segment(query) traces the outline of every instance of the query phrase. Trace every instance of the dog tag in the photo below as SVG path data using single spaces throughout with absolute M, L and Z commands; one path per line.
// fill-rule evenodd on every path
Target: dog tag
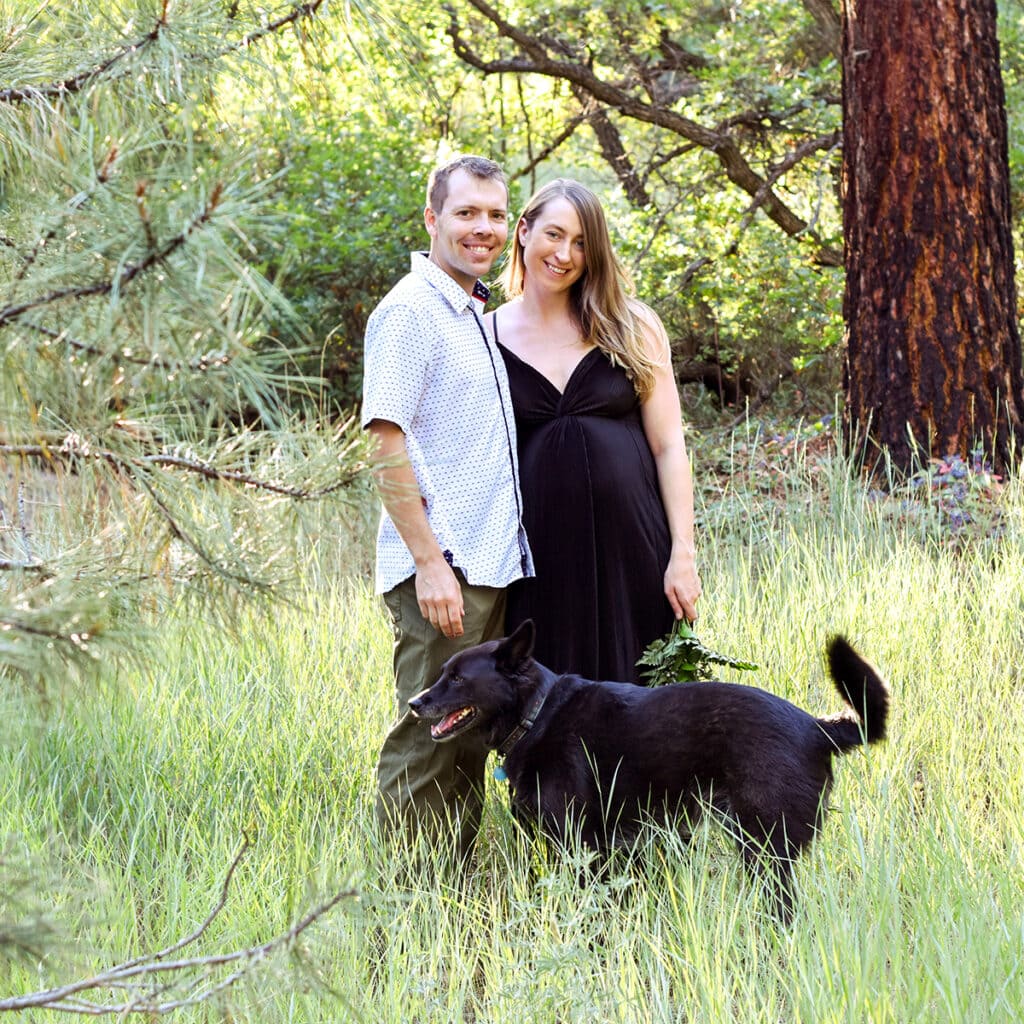
M 500 782 L 507 781 L 508 777 L 502 765 L 498 764 L 493 768 L 493 775 L 494 779 Z

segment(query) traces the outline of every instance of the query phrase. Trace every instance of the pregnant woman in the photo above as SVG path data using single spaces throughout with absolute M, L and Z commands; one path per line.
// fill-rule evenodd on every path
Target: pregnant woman
M 490 316 L 490 325 L 507 366 L 516 418 L 525 522 L 537 574 L 510 587 L 506 633 L 530 617 L 537 626 L 536 659 L 554 671 L 577 673 L 592 679 L 638 681 L 637 660 L 648 643 L 664 635 L 676 619 L 694 620 L 701 586 L 695 562 L 692 484 L 667 336 L 656 313 L 632 297 L 629 277 L 614 254 L 601 202 L 589 188 L 571 179 L 558 179 L 542 187 L 528 203 L 515 228 L 512 253 L 502 281 L 508 302 Z

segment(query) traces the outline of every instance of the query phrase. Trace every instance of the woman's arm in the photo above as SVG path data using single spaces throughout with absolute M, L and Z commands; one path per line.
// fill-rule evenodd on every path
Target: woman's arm
M 670 558 L 664 576 L 664 591 L 677 619 L 693 622 L 697 618 L 696 604 L 703 591 L 697 570 L 694 537 L 694 501 L 691 471 L 684 438 L 680 403 L 671 361 L 667 336 L 657 315 L 645 308 L 642 318 L 650 354 L 657 361 L 654 386 L 641 407 L 643 427 L 656 464 L 659 487 L 672 541 Z

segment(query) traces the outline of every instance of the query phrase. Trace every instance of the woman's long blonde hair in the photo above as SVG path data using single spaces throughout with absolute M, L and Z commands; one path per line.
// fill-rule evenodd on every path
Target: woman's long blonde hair
M 645 333 L 645 325 L 658 333 L 667 357 L 668 343 L 659 320 L 649 308 L 634 298 L 631 277 L 614 252 L 604 212 L 599 199 L 588 187 L 572 179 L 558 178 L 543 186 L 530 198 L 517 223 L 510 258 L 501 276 L 502 289 L 509 300 L 521 295 L 524 289 L 525 271 L 522 242 L 519 236 L 519 224 L 525 224 L 531 229 L 546 204 L 557 197 L 571 202 L 582 225 L 585 271 L 570 289 L 571 312 L 585 341 L 602 349 L 613 362 L 626 370 L 640 399 L 645 399 L 653 389 L 656 368 L 663 363 L 651 356 Z

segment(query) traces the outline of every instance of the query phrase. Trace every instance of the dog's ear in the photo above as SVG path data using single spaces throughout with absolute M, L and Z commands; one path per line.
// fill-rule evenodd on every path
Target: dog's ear
M 532 619 L 525 619 L 511 635 L 501 641 L 495 651 L 495 660 L 497 665 L 502 668 L 515 670 L 531 657 L 533 650 L 535 638 L 535 629 Z

